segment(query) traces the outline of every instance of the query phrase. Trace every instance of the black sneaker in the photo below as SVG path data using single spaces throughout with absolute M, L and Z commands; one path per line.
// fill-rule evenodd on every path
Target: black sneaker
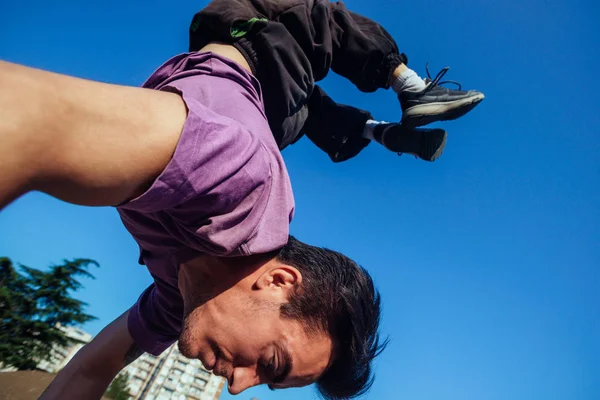
M 403 113 L 402 118 L 402 123 L 413 127 L 426 125 L 436 121 L 444 121 L 457 119 L 470 111 L 485 98 L 484 94 L 476 90 L 464 91 L 459 83 L 452 81 L 439 82 L 449 69 L 448 67 L 441 70 L 436 77 L 432 81 L 427 67 L 427 72 L 428 78 L 424 81 L 427 85 L 425 89 L 419 92 L 415 92 L 405 91 L 398 95 Z M 458 90 L 453 90 L 439 86 L 446 83 L 452 83 L 458 85 Z
M 446 143 L 447 133 L 442 129 L 434 129 L 416 128 L 408 127 L 404 124 L 392 123 L 383 123 L 375 126 L 373 133 L 374 139 L 391 151 L 401 154 L 411 154 L 426 161 L 435 161 L 442 153 Z

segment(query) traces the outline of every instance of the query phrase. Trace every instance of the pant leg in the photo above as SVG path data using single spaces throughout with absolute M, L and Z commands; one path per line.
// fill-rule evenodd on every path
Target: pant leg
M 406 55 L 400 54 L 396 42 L 380 24 L 368 18 L 348 10 L 343 2 L 331 2 L 327 0 L 212 0 L 209 5 L 194 16 L 190 30 L 190 50 L 197 50 L 210 40 L 234 42 L 242 38 L 248 39 L 253 44 L 255 34 L 271 24 L 282 24 L 287 33 L 282 41 L 289 43 L 296 42 L 302 51 L 293 57 L 305 57 L 316 81 L 323 79 L 330 69 L 352 81 L 361 91 L 369 92 L 388 87 L 393 70 L 401 63 L 408 63 Z M 250 24 L 247 28 L 247 35 L 232 36 L 232 32 L 254 18 L 267 19 L 265 23 Z M 251 52 L 260 57 L 263 49 L 258 48 Z
M 348 10 L 343 2 L 331 2 L 327 0 L 315 0 L 311 12 L 312 28 L 314 32 L 312 36 L 313 42 L 309 49 L 312 54 L 313 59 L 319 60 L 319 64 L 313 63 L 313 69 L 318 81 L 324 77 L 330 67 L 337 74 L 345 77 L 355 84 L 358 89 L 364 92 L 373 92 L 380 88 L 389 88 L 393 71 L 401 63 L 407 64 L 408 60 L 405 54 L 400 53 L 396 42 L 386 30 L 378 23 L 368 18 Z M 330 60 L 330 66 L 326 60 Z
M 386 30 L 374 21 L 349 11 L 343 3 L 332 3 L 328 0 L 213 0 L 209 5 L 194 16 L 190 30 L 190 51 L 197 50 L 207 43 L 216 40 L 231 43 L 240 49 L 248 61 L 261 84 L 267 117 L 274 136 L 281 149 L 298 140 L 309 114 L 307 104 L 316 82 L 326 77 L 330 69 L 352 81 L 360 91 L 369 92 L 388 87 L 393 70 L 402 62 L 407 63 L 406 55 L 399 54 L 398 47 Z
M 308 101 L 308 117 L 302 131 L 312 142 L 329 155 L 333 162 L 342 162 L 355 156 L 371 142 L 367 139 L 362 137 L 366 122 L 373 117 L 369 112 L 349 106 L 336 103 L 318 85 L 314 90 Z

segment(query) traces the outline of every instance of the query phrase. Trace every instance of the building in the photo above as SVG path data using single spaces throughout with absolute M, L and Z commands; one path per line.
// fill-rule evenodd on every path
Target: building
M 218 400 L 226 381 L 224 378 L 215 376 L 204 368 L 200 361 L 185 358 L 178 350 L 176 343 L 157 357 L 148 354 L 144 354 L 124 370 L 129 374 L 129 386 L 132 399 L 137 400 Z
M 50 360 L 45 360 L 40 362 L 37 367 L 41 370 L 54 374 L 58 373 L 75 355 L 84 345 L 92 340 L 92 335 L 79 328 L 59 326 L 57 327 L 66 334 L 66 336 L 73 340 L 70 345 L 66 347 L 54 346 L 51 352 Z
M 129 387 L 132 400 L 218 400 L 226 382 L 225 378 L 219 377 L 206 370 L 200 361 L 187 359 L 178 350 L 176 343 L 157 357 L 148 354 L 144 354 L 125 369 L 129 376 Z M 38 364 L 38 369 L 54 374 L 58 373 L 84 345 L 92 340 L 93 336 L 79 328 L 71 327 L 58 327 L 73 341 L 71 345 L 67 347 L 56 346 L 52 349 L 50 361 L 43 361 Z M 7 367 L 6 371 L 13 370 Z

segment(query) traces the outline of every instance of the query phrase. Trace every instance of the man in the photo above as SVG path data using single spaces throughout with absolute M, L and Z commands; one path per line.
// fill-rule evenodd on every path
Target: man
M 259 101 L 257 81 L 246 70 L 226 58 L 212 53 L 200 53 L 200 64 L 210 69 L 183 79 L 163 80 L 160 69 L 153 77 L 162 83 L 153 90 L 122 87 L 86 81 L 0 62 L 0 137 L 6 151 L 0 162 L 3 172 L 0 179 L 0 205 L 30 190 L 43 191 L 65 201 L 87 205 L 117 205 L 124 222 L 140 245 L 142 259 L 156 280 L 133 307 L 107 327 L 72 359 L 43 394 L 42 399 L 99 399 L 116 374 L 145 351 L 157 355 L 177 339 L 183 355 L 201 360 L 206 367 L 227 378 L 231 394 L 258 384 L 268 384 L 274 388 L 301 386 L 316 382 L 321 392 L 330 398 L 346 398 L 365 391 L 371 383 L 370 362 L 381 348 L 377 334 L 380 312 L 379 297 L 367 272 L 342 254 L 302 244 L 287 235 L 294 204 L 288 176 Z
M 430 121 L 453 118 L 470 110 L 483 96 L 475 92 L 448 91 L 431 82 L 420 82 L 390 40 L 378 33 L 390 53 L 359 46 L 351 52 L 358 26 L 371 30 L 364 22 L 352 28 L 351 21 L 362 18 L 337 5 L 319 1 L 288 3 L 289 11 L 299 8 L 323 29 L 310 28 L 324 41 L 312 47 L 329 49 L 322 57 L 305 49 L 296 53 L 288 68 L 267 68 L 269 60 L 291 55 L 287 50 L 264 55 L 261 44 L 274 48 L 280 35 L 267 35 L 271 29 L 283 34 L 291 27 L 272 17 L 266 22 L 248 17 L 243 24 L 226 30 L 232 39 L 212 37 L 195 52 L 176 56 L 159 68 L 140 89 L 81 80 L 6 63 L 0 63 L 0 136 L 6 150 L 0 166 L 7 173 L 0 178 L 0 208 L 27 191 L 38 190 L 75 204 L 116 206 L 126 227 L 140 245 L 140 261 L 147 266 L 155 280 L 133 307 L 106 328 L 67 365 L 41 398 L 98 399 L 116 374 L 144 351 L 157 355 L 177 339 L 183 355 L 201 360 L 206 367 L 227 378 L 231 394 L 261 383 L 279 389 L 315 383 L 326 398 L 349 398 L 365 392 L 372 382 L 370 363 L 382 348 L 378 336 L 380 300 L 367 271 L 340 253 L 303 244 L 288 235 L 294 205 L 290 182 L 279 150 L 305 133 L 338 162 L 362 150 L 369 135 L 401 144 L 419 141 L 430 131 L 412 128 Z M 366 118 L 365 112 L 332 103 L 314 85 L 329 65 L 353 79 L 364 76 L 363 89 L 397 86 L 405 113 L 404 124 L 378 124 L 367 118 L 362 125 L 353 126 L 346 138 L 310 128 L 319 122 L 336 129 L 327 107 Z M 336 34 L 327 30 L 345 21 L 347 26 Z M 359 74 L 346 63 L 364 61 Z M 269 89 L 268 72 L 281 79 Z M 300 74 L 300 79 L 283 79 L 286 73 Z M 222 2 L 214 2 L 206 9 L 207 15 Z M 219 23 L 206 31 L 219 33 Z M 269 7 L 286 2 L 269 2 Z

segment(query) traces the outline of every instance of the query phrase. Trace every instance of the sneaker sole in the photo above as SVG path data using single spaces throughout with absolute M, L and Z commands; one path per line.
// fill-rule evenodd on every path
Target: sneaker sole
M 469 112 L 474 108 L 485 98 L 484 94 L 480 93 L 473 96 L 451 102 L 446 102 L 432 103 L 415 106 L 404 111 L 402 119 L 402 123 L 404 123 L 408 126 L 414 127 L 423 126 L 438 121 L 447 121 L 456 119 L 463 116 Z
M 429 152 L 433 152 L 432 156 L 428 159 L 426 159 L 422 158 L 426 161 L 432 162 L 438 159 L 441 155 L 445 147 L 447 139 L 447 132 L 443 130 L 442 141 L 438 146 L 433 140 L 429 140 L 427 151 Z

